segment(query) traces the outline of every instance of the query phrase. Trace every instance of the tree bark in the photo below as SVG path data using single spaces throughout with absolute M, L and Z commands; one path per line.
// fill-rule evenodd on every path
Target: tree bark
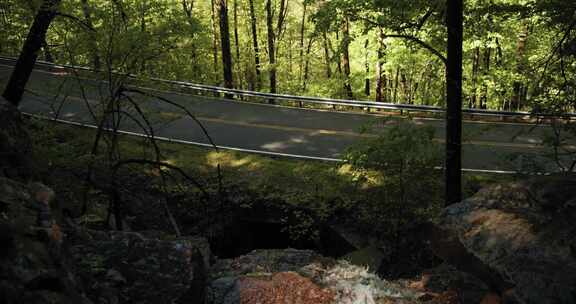
M 303 10 L 301 22 L 299 42 L 300 58 L 300 65 L 299 63 L 300 71 L 300 78 L 302 81 L 304 66 L 304 61 L 305 35 L 306 16 L 307 12 L 307 5 L 305 2 L 303 5 Z
M 383 92 L 383 88 L 386 84 L 386 79 L 383 69 L 385 57 L 385 51 L 386 49 L 384 32 L 382 28 L 379 28 L 378 41 L 378 48 L 376 68 L 376 83 L 375 102 L 383 102 L 385 98 L 385 92 Z
M 516 55 L 517 62 L 516 65 L 516 72 L 520 75 L 524 74 L 525 68 L 525 56 L 526 44 L 528 37 L 528 25 L 523 25 L 521 31 L 518 36 Z M 516 79 L 513 83 L 513 93 L 512 98 L 510 104 L 510 111 L 519 110 L 522 108 L 523 104 L 524 89 L 525 85 L 522 81 Z
M 275 34 L 273 24 L 272 5 L 271 0 L 267 0 L 266 4 L 267 20 L 267 33 L 269 62 L 270 66 L 269 70 L 270 78 L 270 93 L 276 93 L 277 91 L 276 87 L 277 83 L 276 76 L 276 70 L 275 39 Z M 274 102 L 273 100 L 269 100 L 269 103 L 273 104 Z
M 491 65 L 491 58 L 492 50 L 488 43 L 487 43 L 484 48 L 483 56 L 482 60 L 479 60 L 483 63 L 481 67 L 483 76 L 487 76 L 489 74 Z M 488 92 L 488 88 L 485 82 L 483 82 L 482 85 L 481 92 L 479 100 L 479 108 L 482 109 L 486 109 L 487 107 Z M 503 105 L 503 108 L 505 108 L 505 105 Z
M 394 81 L 393 99 L 393 103 L 397 103 L 398 101 L 398 92 L 399 82 L 400 68 L 399 65 L 396 69 L 396 71 Z
M 463 34 L 463 11 L 464 7 L 463 0 L 447 0 L 447 24 L 448 36 L 446 76 L 447 92 L 446 135 L 446 174 L 445 178 L 446 184 L 446 205 L 450 205 L 461 201 L 461 164 L 462 104 L 462 56 Z
M 17 107 L 21 100 L 27 83 L 38 57 L 38 53 L 44 42 L 46 37 L 46 33 L 51 23 L 56 16 L 61 0 L 44 0 L 34 19 L 33 23 L 29 31 L 28 35 L 11 76 L 3 94 L 4 98 Z
M 221 45 L 222 57 L 223 70 L 224 84 L 225 87 L 230 89 L 234 88 L 233 77 L 232 58 L 231 51 L 230 35 L 229 30 L 228 15 L 227 0 L 219 0 L 219 13 Z M 232 96 L 228 94 L 227 97 L 231 98 Z
M 370 74 L 369 55 L 368 47 L 369 45 L 369 40 L 367 39 L 366 38 L 364 47 L 365 51 L 365 92 L 364 92 L 366 96 L 370 96 L 371 92 L 370 81 Z
M 235 41 L 236 61 L 236 65 L 238 70 L 238 74 L 239 88 L 242 89 L 243 87 L 242 67 L 241 62 L 240 44 L 238 28 L 238 0 L 234 0 L 234 33 Z
M 324 52 L 325 66 L 325 70 L 326 76 L 329 80 L 332 76 L 331 63 L 330 54 L 329 39 L 326 32 L 322 32 L 323 38 Z
M 304 65 L 303 80 L 303 90 L 304 92 L 307 88 L 307 84 L 309 77 L 309 75 L 310 55 L 314 40 L 313 36 L 309 38 L 308 44 L 306 50 L 306 56 Z
M 255 88 L 257 91 L 260 87 L 261 83 L 260 58 L 260 53 L 258 41 L 257 28 L 257 22 L 254 5 L 254 0 L 249 0 L 249 4 L 251 21 L 251 27 L 253 42 L 255 62 L 256 84 Z
M 351 40 L 349 29 L 349 21 L 346 16 L 342 26 L 343 35 L 342 44 L 342 64 L 344 76 L 344 87 L 346 95 L 349 99 L 353 99 L 353 93 L 352 89 L 350 76 L 351 72 L 350 64 L 349 47 Z
M 211 10 L 212 36 L 212 43 L 213 61 L 214 75 L 216 84 L 218 85 L 220 84 L 218 80 L 218 46 L 218 34 L 216 22 L 216 11 L 215 0 L 211 0 Z
M 472 86 L 468 108 L 476 108 L 477 106 L 477 82 L 479 70 L 480 62 L 480 47 L 476 47 L 474 50 L 474 54 L 472 68 Z

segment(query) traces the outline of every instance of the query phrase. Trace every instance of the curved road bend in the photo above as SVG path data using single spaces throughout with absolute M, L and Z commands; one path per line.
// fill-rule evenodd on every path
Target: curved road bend
M 312 110 L 240 102 L 201 96 L 153 91 L 154 94 L 184 106 L 202 122 L 217 145 L 245 149 L 326 158 L 340 158 L 347 147 L 367 136 L 359 133 L 361 127 L 379 120 L 383 116 L 373 115 Z M 492 170 L 518 170 L 518 164 L 504 160 L 514 154 L 521 153 L 537 157 L 545 151 L 539 144 L 549 131 L 548 127 L 514 123 L 465 122 L 463 126 L 465 142 L 463 148 L 463 167 L 469 169 Z M 106 84 L 92 80 L 78 80 L 61 72 L 36 69 L 31 77 L 20 110 L 30 113 L 53 117 L 58 113 L 60 119 L 83 123 L 94 124 L 84 100 L 96 108 L 103 96 L 107 96 Z M 155 99 L 133 94 L 133 98 L 149 113 L 157 136 L 193 142 L 208 143 L 197 124 L 175 107 Z M 442 141 L 445 133 L 444 120 L 432 119 L 416 119 L 416 123 L 434 127 L 438 141 Z M 1 62 L 0 67 L 0 84 L 6 83 L 12 69 L 11 65 Z M 135 122 L 123 121 L 121 130 L 142 133 Z M 551 171 L 554 165 L 549 162 Z

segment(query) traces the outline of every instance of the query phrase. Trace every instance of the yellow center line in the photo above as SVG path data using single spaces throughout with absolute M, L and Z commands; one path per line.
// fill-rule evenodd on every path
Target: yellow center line
M 260 128 L 292 132 L 303 132 L 313 136 L 318 135 L 323 135 L 342 136 L 362 138 L 376 138 L 379 136 L 375 134 L 366 134 L 348 131 L 296 127 L 277 125 L 259 123 L 255 122 L 233 121 L 219 118 L 199 116 L 194 116 L 201 121 L 211 122 L 237 126 Z M 474 146 L 499 147 L 514 148 L 540 149 L 544 149 L 547 147 L 535 144 L 517 143 L 512 143 L 488 141 L 473 141 L 464 141 L 461 145 Z M 99 103 L 99 101 L 72 96 L 67 96 L 67 100 L 74 100 L 83 102 L 87 101 L 91 103 Z M 435 138 L 434 141 L 440 143 L 445 143 L 445 139 Z M 569 149 L 576 150 L 576 146 L 571 145 L 564 147 Z M 182 116 L 183 119 L 186 116 Z

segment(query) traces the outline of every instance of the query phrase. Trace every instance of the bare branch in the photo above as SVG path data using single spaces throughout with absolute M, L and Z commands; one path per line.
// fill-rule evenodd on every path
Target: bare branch
M 64 13 L 58 12 L 57 15 L 58 16 L 66 18 L 71 20 L 80 25 L 86 29 L 92 31 L 92 32 L 96 32 L 96 30 L 86 22 L 82 20 L 75 16 Z

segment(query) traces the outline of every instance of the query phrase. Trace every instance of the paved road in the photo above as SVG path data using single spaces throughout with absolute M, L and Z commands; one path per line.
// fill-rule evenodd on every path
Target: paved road
M 358 142 L 364 137 L 358 132 L 363 126 L 382 120 L 384 116 L 312 110 L 246 103 L 215 98 L 154 91 L 153 93 L 184 106 L 201 121 L 217 145 L 237 148 L 324 158 L 339 158 L 348 146 Z M 518 164 L 504 160 L 517 153 L 538 157 L 545 151 L 539 144 L 549 131 L 549 127 L 512 123 L 465 122 L 463 127 L 465 142 L 463 149 L 463 167 L 471 169 L 496 170 L 518 170 Z M 21 105 L 23 111 L 79 122 L 95 124 L 87 107 L 86 101 L 95 109 L 99 107 L 101 100 L 109 95 L 106 83 L 89 80 L 78 80 L 62 71 L 50 71 L 38 68 L 33 74 Z M 133 98 L 149 115 L 157 136 L 202 143 L 208 142 L 198 125 L 177 108 L 153 98 L 132 94 Z M 437 140 L 441 142 L 445 133 L 444 120 L 432 119 L 416 119 L 416 123 L 435 127 Z M 0 84 L 6 82 L 13 67 L 5 62 L 0 62 Z M 135 122 L 124 120 L 120 129 L 135 132 L 141 131 Z M 549 171 L 555 167 L 549 162 Z

